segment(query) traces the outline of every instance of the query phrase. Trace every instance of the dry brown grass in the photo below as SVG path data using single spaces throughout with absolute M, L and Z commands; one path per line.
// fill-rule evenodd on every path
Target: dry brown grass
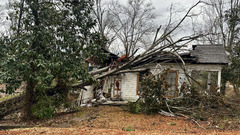
M 206 128 L 206 129 L 199 128 L 196 124 L 192 122 L 192 121 L 182 117 L 166 117 L 158 114 L 154 115 L 132 114 L 126 111 L 125 112 L 123 107 L 99 106 L 85 109 L 80 112 L 74 114 L 68 115 L 70 114 L 60 116 L 54 119 L 42 122 L 42 123 L 38 122 L 38 124 L 42 124 L 44 126 L 50 126 L 46 128 L 42 127 L 25 129 L 17 129 L 5 131 L 0 131 L 0 134 L 25 134 L 29 135 L 32 134 L 48 134 L 46 135 L 55 134 L 63 135 L 68 134 L 76 134 L 86 135 L 91 134 L 102 135 L 106 135 L 110 134 L 115 135 L 130 134 L 128 135 L 157 134 L 197 134 L 201 135 L 210 134 L 210 135 L 215 134 L 221 135 L 230 134 L 228 135 L 240 134 L 240 131 L 234 130 L 223 130 L 212 128 L 209 121 L 199 121 L 200 124 Z M 50 127 L 51 124 L 55 126 L 54 121 L 58 124 L 62 124 L 63 122 L 68 123 L 74 118 L 82 118 L 83 119 L 73 125 L 69 128 L 56 128 Z M 127 129 L 131 129 L 131 131 L 127 131 Z M 61 119 L 65 119 L 61 122 Z

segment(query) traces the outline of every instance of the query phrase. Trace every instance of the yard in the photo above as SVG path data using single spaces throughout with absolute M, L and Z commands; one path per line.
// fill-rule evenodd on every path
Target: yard
M 30 128 L 19 128 L 8 130 L 0 130 L 1 135 L 9 134 L 13 135 L 18 134 L 50 134 L 60 134 L 64 135 L 69 134 L 112 134 L 117 135 L 128 134 L 132 135 L 133 134 L 203 134 L 201 135 L 210 134 L 227 134 L 231 135 L 236 134 L 240 134 L 239 128 L 238 126 L 226 128 L 224 130 L 219 126 L 213 125 L 211 118 L 207 121 L 198 121 L 198 123 L 205 128 L 198 127 L 193 121 L 182 117 L 167 117 L 159 114 L 155 115 L 132 114 L 126 111 L 126 107 L 108 106 L 99 106 L 97 107 L 83 108 L 78 112 L 73 113 L 69 114 L 60 114 L 52 119 L 46 120 L 38 120 L 31 122 L 27 123 L 19 122 L 16 120 L 7 119 L 0 121 L 0 125 L 17 125 L 16 122 L 22 126 L 35 126 Z

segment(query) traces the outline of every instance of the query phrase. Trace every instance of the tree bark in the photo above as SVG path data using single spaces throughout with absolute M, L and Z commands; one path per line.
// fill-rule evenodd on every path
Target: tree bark
M 23 111 L 24 115 L 23 116 L 23 120 L 29 120 L 33 118 L 34 117 L 32 112 L 32 108 L 34 101 L 34 90 L 33 81 L 30 80 L 27 84 L 26 89 L 25 95 L 23 96 L 25 97 L 24 102 L 24 106 Z

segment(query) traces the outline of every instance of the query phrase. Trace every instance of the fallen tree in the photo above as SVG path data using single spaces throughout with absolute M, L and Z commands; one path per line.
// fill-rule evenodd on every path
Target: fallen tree
M 95 79 L 100 79 L 125 70 L 134 70 L 139 68 L 140 64 L 141 63 L 151 57 L 155 55 L 164 56 L 169 55 L 173 56 L 173 55 L 177 57 L 182 63 L 183 69 L 185 65 L 184 61 L 178 53 L 175 52 L 179 51 L 182 47 L 184 47 L 189 43 L 199 38 L 200 37 L 207 35 L 208 34 L 202 34 L 202 33 L 197 35 L 185 36 L 180 38 L 175 41 L 172 40 L 171 35 L 183 22 L 189 15 L 193 8 L 195 8 L 199 3 L 200 5 L 201 1 L 198 1 L 197 3 L 190 8 L 179 22 L 171 29 L 168 27 L 164 29 L 162 34 L 159 37 L 159 34 L 161 30 L 161 26 L 157 29 L 153 43 L 142 53 L 134 57 L 133 57 L 127 62 L 122 65 L 120 65 L 116 68 L 111 69 L 111 65 L 104 68 L 91 72 L 89 73 L 94 76 L 92 77 Z M 74 87 L 81 86 L 82 86 L 82 81 L 77 82 L 79 83 L 73 85 Z M 170 21 L 168 25 L 169 27 L 170 25 Z M 141 64 L 141 66 L 145 66 L 143 65 Z
M 157 54 L 161 57 L 168 55 L 174 56 L 178 58 L 182 63 L 182 67 L 185 68 L 185 64 L 182 58 L 176 52 L 186 45 L 190 42 L 200 37 L 205 35 L 206 34 L 202 34 L 187 36 L 185 36 L 176 40 L 177 41 L 173 41 L 171 37 L 172 33 L 178 28 L 189 15 L 192 9 L 196 7 L 202 1 L 199 1 L 189 9 L 180 21 L 175 26 L 170 29 L 170 27 L 165 28 L 160 36 L 160 32 L 162 27 L 161 26 L 157 29 L 153 43 L 142 53 L 138 55 L 135 57 L 130 58 L 130 60 L 124 64 L 113 68 L 110 66 L 88 73 L 93 76 L 93 80 L 101 79 L 102 78 L 118 73 L 122 73 L 127 71 L 131 71 L 138 70 L 140 66 L 144 66 L 141 63 L 147 60 L 151 57 Z M 62 89 L 68 87 L 80 89 L 84 89 L 84 86 L 88 85 L 92 83 L 92 79 L 88 82 L 81 80 L 76 83 L 75 82 L 70 80 L 67 86 L 64 85 Z M 7 113 L 2 113 L 2 117 L 9 114 L 14 111 L 10 109 L 11 107 L 10 105 L 9 107 L 9 111 L 3 111 Z M 55 87 L 59 85 L 57 84 L 56 84 L 50 88 L 47 88 L 46 92 L 50 89 L 55 89 Z M 10 104 L 10 102 L 14 102 L 13 104 L 16 102 L 9 100 L 8 103 L 4 103 L 6 104 Z M 56 83 L 61 85 L 61 81 Z M 169 27 L 170 25 L 170 21 L 168 25 Z

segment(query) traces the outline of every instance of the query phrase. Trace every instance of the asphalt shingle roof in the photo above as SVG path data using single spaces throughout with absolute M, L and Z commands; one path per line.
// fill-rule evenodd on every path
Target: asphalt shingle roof
M 191 56 L 196 57 L 197 59 L 197 63 L 214 64 L 227 64 L 229 62 L 228 59 L 226 52 L 223 46 L 221 45 L 195 45 L 194 49 L 190 51 Z

